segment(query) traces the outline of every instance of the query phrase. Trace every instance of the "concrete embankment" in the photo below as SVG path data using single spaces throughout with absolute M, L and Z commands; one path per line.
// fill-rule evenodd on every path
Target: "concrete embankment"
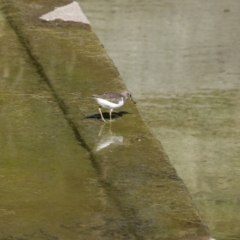
M 128 101 L 115 117 L 113 124 L 103 124 L 98 118 L 98 105 L 88 96 L 110 90 L 119 91 L 125 90 L 125 86 L 117 69 L 107 55 L 103 47 L 87 22 L 62 21 L 60 16 L 56 15 L 56 20 L 49 21 L 51 17 L 46 20 L 39 18 L 58 7 L 67 6 L 73 2 L 66 0 L 56 1 L 22 0 L 16 1 L 4 0 L 1 7 L 4 18 L 5 33 L 2 38 L 1 54 L 6 58 L 1 58 L 3 82 L 1 98 L 3 135 L 1 141 L 4 147 L 2 162 L 4 169 L 1 174 L 7 185 L 1 184 L 6 191 L 0 201 L 2 212 L 0 239 L 177 239 L 209 239 L 209 231 L 193 205 L 187 190 L 166 156 L 159 141 L 155 139 L 139 113 L 137 107 Z

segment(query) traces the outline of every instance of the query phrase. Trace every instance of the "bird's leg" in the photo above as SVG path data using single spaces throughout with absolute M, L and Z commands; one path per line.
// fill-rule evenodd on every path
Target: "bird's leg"
M 105 123 L 101 125 L 100 130 L 98 136 L 101 136 L 102 134 L 102 132 L 104 128 L 106 123 Z
M 99 112 L 103 121 L 106 122 L 106 121 L 103 116 L 102 114 L 101 107 L 100 105 L 99 108 Z
M 110 123 L 112 120 L 111 115 L 113 110 L 114 109 L 110 109 L 110 114 L 109 112 L 110 118 Z

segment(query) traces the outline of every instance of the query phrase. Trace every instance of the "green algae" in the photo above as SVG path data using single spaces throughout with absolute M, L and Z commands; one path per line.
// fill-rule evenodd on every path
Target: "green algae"
M 17 84 L 10 85 L 6 82 L 6 92 L 3 88 L 2 106 L 5 110 L 1 125 L 5 135 L 2 140 L 5 150 L 2 160 L 3 170 L 2 175 L 7 183 L 2 185 L 5 198 L 0 204 L 4 217 L 1 222 L 3 227 L 2 236 L 6 238 L 17 238 L 23 235 L 27 239 L 49 239 L 53 238 L 72 239 L 110 239 L 114 237 L 120 239 L 203 239 L 209 235 L 207 227 L 199 216 L 183 183 L 171 165 L 159 142 L 155 139 L 140 116 L 136 107 L 128 101 L 124 107 L 125 114 L 112 123 L 110 131 L 121 139 L 120 144 L 113 144 L 100 151 L 95 151 L 95 146 L 104 140 L 101 131 L 102 123 L 92 116 L 97 113 L 96 103 L 89 97 L 94 93 L 112 89 L 121 90 L 125 88 L 117 70 L 106 54 L 103 47 L 89 27 L 75 24 L 67 24 L 57 21 L 53 23 L 41 22 L 25 16 L 25 4 L 15 4 L 10 1 L 4 1 L 11 4 L 3 8 L 7 20 L 14 32 L 10 30 L 6 38 L 16 34 L 13 45 L 19 48 L 15 64 L 9 62 L 6 66 L 15 77 L 7 77 Z M 5 53 L 12 60 L 12 51 Z M 23 65 L 17 64 L 20 58 Z

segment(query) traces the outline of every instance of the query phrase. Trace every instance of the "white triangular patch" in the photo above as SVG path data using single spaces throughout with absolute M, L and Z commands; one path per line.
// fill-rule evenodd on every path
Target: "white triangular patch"
M 65 6 L 56 8 L 55 10 L 41 16 L 40 19 L 48 21 L 52 21 L 58 19 L 60 19 L 64 21 L 69 21 L 80 22 L 88 24 L 90 24 L 89 20 L 87 18 L 79 5 L 75 0 L 74 2 Z

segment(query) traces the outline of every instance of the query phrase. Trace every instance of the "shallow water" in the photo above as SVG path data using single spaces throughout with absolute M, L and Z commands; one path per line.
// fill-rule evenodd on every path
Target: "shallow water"
M 40 78 L 33 65 L 29 64 L 29 59 L 22 46 L 18 41 L 16 35 L 2 16 L 0 16 L 0 25 L 1 31 L 0 42 L 1 66 L 0 73 L 1 79 L 0 102 L 1 107 L 0 120 L 1 143 L 0 174 L 0 216 L 1 234 L 0 239 L 24 239 L 40 239 L 53 239 L 57 235 L 67 239 L 74 239 L 86 236 L 87 226 L 92 225 L 102 225 L 101 215 L 105 207 L 105 198 L 96 172 L 93 168 L 87 152 L 81 148 L 69 128 L 55 100 L 52 95 L 41 82 Z M 96 239 L 96 231 L 91 231 L 88 235 L 90 239 Z
M 0 239 L 108 239 L 184 239 L 204 240 L 209 238 L 209 230 L 198 214 L 184 185 L 169 162 L 160 144 L 150 132 L 148 126 L 143 122 L 135 105 L 129 101 L 124 105 L 124 109 L 119 113 L 112 124 L 104 124 L 97 120 L 97 105 L 90 96 L 97 91 L 103 91 L 113 84 L 116 88 L 123 89 L 124 87 L 118 72 L 112 62 L 108 57 L 95 35 L 88 26 L 58 21 L 49 24 L 36 19 L 40 12 L 48 11 L 52 6 L 44 6 L 33 0 L 30 5 L 23 0 L 17 2 L 6 0 L 2 8 L 5 18 L 1 19 L 1 79 L 1 90 L 0 94 L 1 114 L 0 140 L 2 148 L 0 163 L 1 167 Z M 60 1 L 66 4 L 68 0 Z
M 81 1 L 80 3 L 107 52 L 117 66 L 124 81 L 132 92 L 137 102 L 142 115 L 156 136 L 161 142 L 171 161 L 176 168 L 178 173 L 188 188 L 194 201 L 202 216 L 209 226 L 214 237 L 219 240 L 239 239 L 240 233 L 239 227 L 240 223 L 239 211 L 240 193 L 239 135 L 240 129 L 239 120 L 240 100 L 239 93 L 240 89 L 239 70 L 240 56 L 238 52 L 240 30 L 238 26 L 240 6 L 239 1 L 187 1 L 181 2 L 173 0 L 169 1 L 139 1 L 132 0 L 128 1 Z

